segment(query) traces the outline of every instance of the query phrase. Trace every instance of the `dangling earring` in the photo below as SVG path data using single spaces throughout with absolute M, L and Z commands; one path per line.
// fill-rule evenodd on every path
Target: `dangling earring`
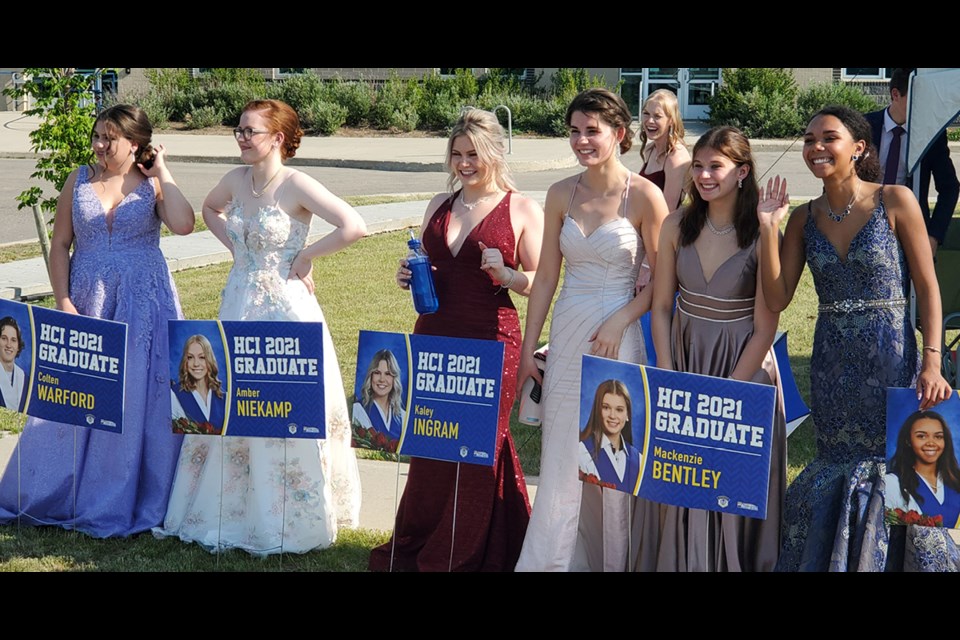
M 738 178 L 738 189 L 742 189 L 743 185 L 743 178 Z

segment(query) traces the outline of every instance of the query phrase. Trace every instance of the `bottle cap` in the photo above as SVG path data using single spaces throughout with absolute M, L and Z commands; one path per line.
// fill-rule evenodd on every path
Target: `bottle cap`
M 421 242 L 415 235 L 413 229 L 410 232 L 410 240 L 408 240 L 408 246 L 411 248 L 418 248 L 421 246 Z

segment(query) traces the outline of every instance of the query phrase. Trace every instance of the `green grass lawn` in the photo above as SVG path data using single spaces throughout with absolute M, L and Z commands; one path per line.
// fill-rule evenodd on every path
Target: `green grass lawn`
M 235 550 L 216 558 L 195 546 L 172 540 L 157 541 L 148 534 L 125 540 L 98 540 L 59 529 L 19 529 L 0 526 L 0 570 L 20 571 L 205 571 L 209 570 L 278 571 L 306 570 L 329 571 L 365 571 L 368 549 L 387 540 L 389 533 L 369 530 L 345 531 L 330 549 L 261 560 Z M 409 293 L 399 289 L 393 279 L 398 259 L 406 253 L 407 230 L 373 235 L 330 257 L 316 261 L 313 275 L 318 297 L 330 329 L 343 376 L 346 396 L 352 399 L 358 334 L 361 329 L 410 333 L 416 319 Z M 817 302 L 809 271 L 805 269 L 794 300 L 780 318 L 780 329 L 788 333 L 791 365 L 802 395 L 809 405 L 809 371 Z M 192 319 L 212 319 L 216 317 L 220 292 L 226 281 L 230 263 L 174 273 L 185 316 Z M 540 430 L 516 423 L 516 411 L 511 426 L 524 471 L 529 475 L 540 474 Z M 788 480 L 792 481 L 814 455 L 813 426 L 809 418 L 788 441 Z M 0 431 L 18 431 L 20 418 L 0 408 Z M 513 296 L 523 324 L 526 314 L 526 298 Z M 549 318 L 540 341 L 545 342 L 549 329 Z M 48 298 L 37 303 L 51 306 Z M 360 451 L 362 456 L 380 455 Z

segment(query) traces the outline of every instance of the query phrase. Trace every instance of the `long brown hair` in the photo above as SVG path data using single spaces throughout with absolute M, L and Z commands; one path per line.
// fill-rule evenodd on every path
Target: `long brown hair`
M 597 388 L 590 414 L 580 440 L 584 441 L 591 440 L 593 444 L 593 456 L 595 460 L 601 449 L 601 439 L 603 435 L 603 427 L 602 406 L 604 396 L 608 394 L 624 398 L 627 412 L 627 418 L 621 433 L 625 442 L 632 445 L 632 402 L 628 391 L 622 380 L 610 379 L 601 383 Z
M 135 154 L 135 161 L 149 166 L 152 162 L 155 154 L 152 146 L 152 137 L 153 127 L 145 111 L 135 105 L 125 104 L 117 104 L 102 111 L 96 118 L 91 133 L 91 137 L 98 123 L 104 123 L 107 129 L 137 145 L 137 150 Z
M 569 127 L 571 123 L 573 114 L 578 111 L 585 114 L 595 114 L 599 120 L 604 122 L 615 130 L 619 128 L 625 128 L 625 134 L 619 145 L 621 154 L 626 154 L 632 146 L 634 133 L 631 127 L 632 115 L 629 108 L 620 96 L 607 89 L 594 87 L 583 91 L 574 98 L 568 107 L 565 117 L 565 123 Z
M 738 166 L 749 166 L 748 175 L 742 180 L 742 187 L 738 189 L 733 221 L 737 237 L 738 246 L 742 249 L 747 247 L 759 236 L 759 224 L 756 211 L 759 200 L 759 190 L 756 177 L 756 169 L 749 141 L 737 128 L 730 126 L 719 126 L 711 129 L 702 136 L 695 145 L 692 154 L 695 159 L 700 150 L 709 148 L 721 153 Z M 681 245 L 686 246 L 696 241 L 705 223 L 709 206 L 702 198 L 689 177 L 690 183 L 685 190 L 690 194 L 690 202 L 683 210 L 679 224 Z

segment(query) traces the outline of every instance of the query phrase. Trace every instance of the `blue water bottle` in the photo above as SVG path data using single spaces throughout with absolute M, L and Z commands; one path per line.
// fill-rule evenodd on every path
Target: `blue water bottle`
M 413 298 L 415 310 L 420 314 L 427 314 L 436 312 L 440 306 L 435 289 L 431 266 L 429 258 L 422 248 L 421 242 L 411 230 L 411 237 L 408 243 L 410 253 L 407 259 L 407 268 L 411 271 L 410 288 Z

